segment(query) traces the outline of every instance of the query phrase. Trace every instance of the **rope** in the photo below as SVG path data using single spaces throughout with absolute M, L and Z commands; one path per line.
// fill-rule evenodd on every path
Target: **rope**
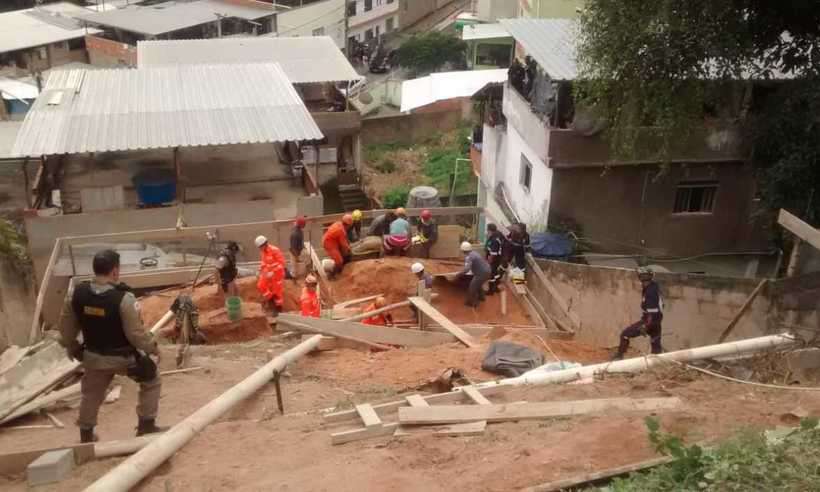
M 678 361 L 664 358 L 659 358 L 665 362 L 671 362 L 702 373 L 718 378 L 737 383 L 773 389 L 793 390 L 804 391 L 820 391 L 820 387 L 789 386 L 763 383 L 761 383 L 745 380 L 738 379 L 715 372 Z

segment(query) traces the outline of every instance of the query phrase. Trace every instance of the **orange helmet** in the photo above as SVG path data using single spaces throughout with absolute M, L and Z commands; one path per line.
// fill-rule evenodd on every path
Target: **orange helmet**
M 344 214 L 342 218 L 342 223 L 349 226 L 353 224 L 353 218 L 351 214 Z

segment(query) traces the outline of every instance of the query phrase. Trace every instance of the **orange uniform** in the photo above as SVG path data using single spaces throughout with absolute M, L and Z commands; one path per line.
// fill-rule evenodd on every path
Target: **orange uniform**
M 316 289 L 312 291 L 306 288 L 303 288 L 300 299 L 301 316 L 318 318 L 321 317 L 321 306 Z
M 392 323 L 392 316 L 388 313 L 380 313 L 364 319 L 361 323 L 369 325 L 386 326 Z M 377 310 L 378 308 L 374 302 L 364 309 L 363 314 L 366 313 Z
M 273 300 L 277 307 L 282 307 L 283 303 L 283 294 L 284 286 L 283 282 L 285 275 L 285 258 L 280 249 L 267 243 L 260 251 L 261 260 L 260 273 L 257 285 L 258 290 L 263 297 L 267 300 Z
M 347 256 L 350 252 L 350 247 L 347 236 L 346 229 L 341 221 L 332 224 L 323 236 L 323 247 L 325 251 L 335 263 L 337 270 L 340 270 L 344 264 L 343 256 Z

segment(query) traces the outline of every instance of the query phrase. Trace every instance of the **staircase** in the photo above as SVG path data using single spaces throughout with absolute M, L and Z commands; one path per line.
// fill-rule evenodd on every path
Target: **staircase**
M 358 184 L 339 184 L 339 193 L 344 211 L 349 212 L 357 209 L 362 210 L 369 209 L 369 199 L 361 189 Z

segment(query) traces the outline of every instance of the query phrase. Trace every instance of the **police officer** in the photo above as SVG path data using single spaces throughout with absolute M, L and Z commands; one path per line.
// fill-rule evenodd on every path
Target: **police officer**
M 78 284 L 67 301 L 62 313 L 60 328 L 61 335 L 60 342 L 66 349 L 70 359 L 82 361 L 84 372 L 81 382 L 81 401 L 78 421 L 82 443 L 97 441 L 94 431 L 100 406 L 103 402 L 108 388 L 115 374 L 124 374 L 140 384 L 137 408 L 138 421 L 137 436 L 167 430 L 156 425 L 156 420 L 161 389 L 161 383 L 156 364 L 148 355 L 155 355 L 159 361 L 159 348 L 150 333 L 144 330 L 136 304 L 136 298 L 125 285 L 119 283 L 120 263 L 119 253 L 111 250 L 97 252 L 93 259 L 94 280 Z M 81 345 L 76 339 L 81 331 L 83 341 Z
M 647 268 L 640 268 L 637 273 L 642 285 L 642 298 L 641 307 L 643 314 L 642 319 L 626 328 L 622 331 L 618 350 L 612 360 L 618 360 L 622 359 L 630 345 L 630 339 L 640 336 L 650 336 L 651 354 L 662 354 L 661 336 L 662 337 L 663 302 L 659 286 L 654 280 L 654 272 Z
M 235 280 L 238 275 L 236 256 L 239 251 L 239 247 L 236 242 L 230 241 L 220 254 L 217 259 L 216 265 L 217 273 L 222 290 L 226 295 L 234 297 L 239 295 Z
M 507 262 L 504 256 L 507 240 L 494 223 L 487 224 L 487 239 L 485 243 L 485 248 L 488 261 L 491 267 L 491 275 L 487 294 L 491 295 L 499 292 L 499 286 L 506 272 L 506 266 Z

